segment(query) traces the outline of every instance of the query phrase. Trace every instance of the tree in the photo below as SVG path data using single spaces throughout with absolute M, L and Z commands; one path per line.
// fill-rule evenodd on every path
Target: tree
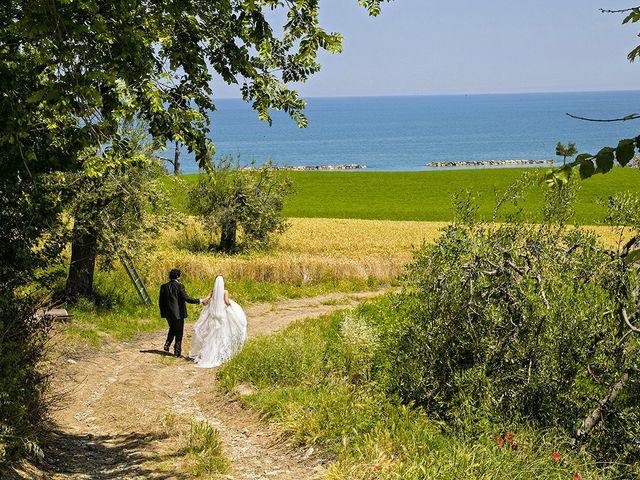
M 159 161 L 152 158 L 152 147 L 143 124 L 138 122 L 119 126 L 121 137 L 126 141 L 130 154 L 127 168 L 120 166 L 107 167 L 100 175 L 92 175 L 86 171 L 66 173 L 64 187 L 69 193 L 69 205 L 67 211 L 74 222 L 70 235 L 71 245 L 71 256 L 65 292 L 66 299 L 74 301 L 78 296 L 91 296 L 93 292 L 93 277 L 98 255 L 102 254 L 106 260 L 105 265 L 112 265 L 108 260 L 123 254 L 137 256 L 148 242 L 150 235 L 158 232 L 166 217 L 167 210 L 156 182 L 165 172 Z M 108 147 L 103 154 L 110 155 L 111 151 Z M 164 216 L 155 215 L 163 209 Z
M 110 266 L 113 259 L 122 254 L 137 256 L 156 235 L 168 217 L 156 214 L 166 211 L 161 192 L 156 183 L 164 175 L 164 170 L 159 163 L 149 160 L 126 168 L 113 168 L 106 171 L 101 175 L 92 177 L 83 173 L 69 174 L 67 188 L 73 188 L 74 196 L 69 210 L 74 223 L 71 235 L 71 255 L 65 293 L 67 300 L 74 300 L 80 296 L 91 296 L 93 292 L 93 279 L 98 255 L 102 254 L 105 259 L 104 265 Z
M 575 143 L 569 143 L 566 147 L 559 141 L 556 146 L 556 156 L 563 156 L 563 165 L 566 165 L 566 157 L 573 157 L 577 152 Z
M 118 128 L 135 117 L 144 120 L 157 146 L 179 140 L 205 167 L 214 149 L 208 138 L 208 112 L 215 109 L 211 79 L 214 71 L 226 82 L 239 85 L 244 99 L 252 104 L 261 119 L 270 121 L 269 108 L 282 109 L 304 127 L 303 102 L 286 84 L 304 80 L 321 68 L 315 59 L 319 49 L 337 52 L 341 49 L 341 34 L 325 32 L 318 24 L 318 0 L 200 0 L 116 1 L 8 0 L 0 4 L 0 196 L 3 206 L 0 210 L 0 288 L 5 293 L 0 301 L 0 359 L 4 380 L 0 394 L 0 431 L 9 432 L 10 444 L 5 443 L 5 433 L 0 433 L 0 443 L 8 446 L 6 457 L 0 455 L 0 463 L 24 446 L 28 423 L 38 421 L 39 378 L 34 373 L 37 360 L 39 328 L 33 328 L 33 312 L 44 299 L 52 265 L 59 261 L 61 245 L 59 232 L 66 224 L 61 214 L 69 199 L 57 172 L 80 171 L 92 177 L 134 165 L 127 139 Z M 358 0 L 373 15 L 379 14 L 382 0 Z M 271 20 L 272 11 L 279 11 L 285 19 L 280 29 Z M 9 356 L 7 352 L 24 352 L 23 356 Z M 7 399 L 16 404 L 14 416 Z M 23 413 L 34 411 L 32 418 Z
M 243 168 L 230 157 L 225 157 L 213 165 L 209 174 L 201 176 L 198 183 L 189 193 L 189 202 L 191 210 L 202 216 L 208 229 L 220 229 L 219 250 L 230 253 L 237 249 L 237 236 L 240 229 L 245 246 L 266 247 L 271 243 L 275 234 L 282 233 L 287 227 L 286 220 L 280 216 L 285 196 L 293 192 L 292 181 L 278 172 L 268 163 L 257 169 L 252 163 L 251 168 Z
M 175 143 L 174 158 L 173 162 L 174 171 L 174 175 L 179 175 L 180 173 L 180 142 L 176 141 Z

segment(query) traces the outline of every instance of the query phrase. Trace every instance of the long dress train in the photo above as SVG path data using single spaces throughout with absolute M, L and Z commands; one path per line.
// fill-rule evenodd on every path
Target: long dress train
M 194 328 L 194 333 L 191 344 L 189 356 L 197 363 L 196 367 L 205 368 L 210 368 L 218 366 L 233 357 L 242 347 L 246 339 L 247 320 L 243 309 L 231 299 L 228 306 L 224 301 L 224 281 L 222 276 L 218 276 L 215 281 L 213 297 L 209 303 L 203 310 Z

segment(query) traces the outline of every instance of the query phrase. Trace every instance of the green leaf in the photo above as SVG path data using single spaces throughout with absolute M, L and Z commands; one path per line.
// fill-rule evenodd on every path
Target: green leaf
M 40 102 L 44 96 L 45 92 L 44 90 L 40 90 L 27 97 L 25 102 L 31 104 Z
M 576 158 L 575 162 L 574 162 L 576 165 L 581 163 L 584 161 L 589 159 L 589 160 L 593 158 L 593 155 L 592 155 L 588 153 L 582 153 L 584 154 L 579 154 Z
M 616 161 L 617 159 L 618 164 L 624 167 L 634 158 L 635 152 L 634 139 L 624 139 L 619 142 L 618 146 L 615 151 Z
M 598 153 L 597 155 L 607 155 L 612 154 L 615 150 L 614 148 L 610 147 L 603 147 Z
M 585 160 L 580 163 L 580 165 L 579 170 L 581 178 L 584 179 L 591 177 L 595 172 L 595 168 L 591 160 Z
M 559 169 L 551 169 L 547 170 L 541 179 L 540 183 L 545 183 L 548 187 L 557 186 L 561 186 L 567 184 L 572 172 L 572 168 L 569 164 Z
M 596 158 L 597 171 L 600 173 L 606 173 L 612 169 L 614 164 L 614 158 L 613 149 L 608 149 L 612 152 L 602 153 L 602 152 L 597 155 Z

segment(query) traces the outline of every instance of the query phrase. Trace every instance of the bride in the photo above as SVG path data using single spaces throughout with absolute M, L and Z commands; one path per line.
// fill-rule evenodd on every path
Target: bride
M 197 363 L 196 367 L 205 368 L 210 368 L 218 366 L 232 357 L 241 349 L 246 337 L 247 320 L 243 309 L 235 302 L 229 298 L 228 291 L 224 289 L 224 280 L 222 276 L 217 276 L 215 282 L 211 300 L 203 310 L 194 328 L 194 333 L 191 343 L 189 356 Z

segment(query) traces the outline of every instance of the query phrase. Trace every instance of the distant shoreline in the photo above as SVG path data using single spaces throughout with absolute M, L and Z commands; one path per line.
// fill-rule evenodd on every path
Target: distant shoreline
M 552 164 L 555 162 L 552 160 L 515 159 L 513 160 L 490 160 L 468 161 L 461 161 L 457 162 L 451 161 L 429 162 L 424 166 L 437 168 L 440 167 L 468 167 L 491 166 L 502 166 L 525 165 L 535 165 Z
M 366 169 L 368 165 L 356 164 L 339 164 L 335 165 L 313 165 L 291 166 L 282 166 L 274 165 L 275 170 L 306 171 L 318 171 L 345 170 L 353 170 Z

